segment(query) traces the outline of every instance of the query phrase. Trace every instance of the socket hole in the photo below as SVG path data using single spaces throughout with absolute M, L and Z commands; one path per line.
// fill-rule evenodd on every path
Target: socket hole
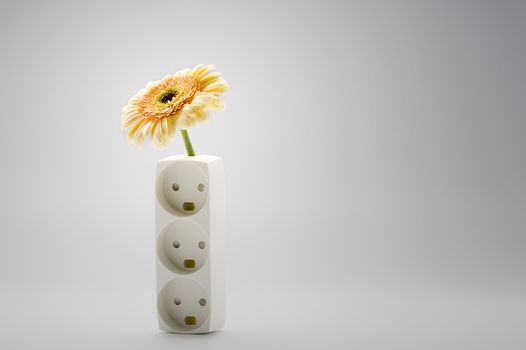
M 192 259 L 188 259 L 190 260 L 184 260 L 184 267 L 187 268 L 195 268 L 196 264 L 196 261 Z
M 200 241 L 198 244 L 198 246 L 200 249 L 204 249 L 206 247 L 206 243 L 204 241 Z
M 195 203 L 193 202 L 184 202 L 183 205 L 183 210 L 186 211 L 193 211 L 195 208 Z
M 198 188 L 198 191 L 203 192 L 205 189 L 205 185 L 203 184 L 199 184 L 197 188 Z
M 206 303 L 206 299 L 202 298 L 199 300 L 199 304 L 202 306 L 205 306 L 207 302 Z
M 175 182 L 172 186 L 172 188 L 174 191 L 178 191 L 180 188 L 180 186 L 176 183 Z
M 172 242 L 174 243 L 173 244 L 174 248 L 179 248 L 180 246 L 180 242 L 176 240 Z
M 197 318 L 194 316 L 186 316 L 184 320 L 186 325 L 190 325 L 193 326 L 197 325 Z
M 180 305 L 181 303 L 181 299 L 179 297 L 175 297 L 174 300 L 174 304 L 176 305 Z

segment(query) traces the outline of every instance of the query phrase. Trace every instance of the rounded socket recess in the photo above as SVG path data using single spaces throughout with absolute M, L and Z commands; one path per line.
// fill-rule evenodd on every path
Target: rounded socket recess
M 209 316 L 209 297 L 205 290 L 199 283 L 192 279 L 187 277 L 182 277 L 171 280 L 162 288 L 158 297 L 158 305 L 159 313 L 164 322 L 172 328 L 182 332 L 188 332 L 195 331 L 206 322 Z
M 204 265 L 208 258 L 209 252 L 208 236 L 206 232 L 200 225 L 193 221 L 185 219 L 178 219 L 170 224 L 161 231 L 157 240 L 157 250 L 159 258 L 164 265 L 173 272 L 180 274 L 190 274 L 196 272 Z
M 204 171 L 196 164 L 190 162 L 178 161 L 164 169 L 158 177 L 156 186 L 157 198 L 164 209 L 173 214 L 179 216 L 189 216 L 198 213 L 204 206 L 208 197 L 208 178 Z

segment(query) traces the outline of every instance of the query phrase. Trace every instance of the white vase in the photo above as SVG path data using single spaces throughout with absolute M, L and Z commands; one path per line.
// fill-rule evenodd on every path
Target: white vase
M 224 251 L 225 221 L 225 183 L 223 162 L 222 158 L 208 155 L 176 156 L 158 160 L 156 178 L 156 275 L 158 318 L 159 328 L 164 331 L 178 333 L 207 333 L 223 328 L 225 317 L 225 255 Z

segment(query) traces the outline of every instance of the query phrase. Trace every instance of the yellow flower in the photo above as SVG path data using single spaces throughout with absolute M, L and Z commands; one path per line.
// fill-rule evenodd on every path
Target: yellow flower
M 129 143 L 135 143 L 140 147 L 146 137 L 150 137 L 154 147 L 159 149 L 167 146 L 174 134 L 176 128 L 185 129 L 194 126 L 196 122 L 208 119 L 209 110 L 224 111 L 224 103 L 218 96 L 228 89 L 226 81 L 222 78 L 220 73 L 214 71 L 214 65 L 199 65 L 191 69 L 184 69 L 159 81 L 150 82 L 134 96 L 129 100 L 127 105 L 123 108 L 121 122 L 123 130 L 127 131 Z

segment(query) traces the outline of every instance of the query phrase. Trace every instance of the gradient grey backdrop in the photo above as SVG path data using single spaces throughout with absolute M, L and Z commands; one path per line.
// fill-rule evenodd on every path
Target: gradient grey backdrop
M 36 2 L 3 2 L 0 6 L 0 129 L 1 188 L 0 285 L 0 348 L 5 349 L 181 349 L 331 348 L 338 349 L 520 349 L 526 348 L 526 95 L 526 2 L 517 1 L 261 1 L 215 1 L 42 3 Z M 166 150 L 158 153 L 148 145 L 140 151 L 127 144 L 120 127 L 120 109 L 146 82 L 199 63 L 215 63 L 230 84 L 226 113 L 214 114 L 210 122 L 190 131 L 197 152 L 224 156 L 226 162 L 228 195 L 228 320 L 224 331 L 206 336 L 161 335 L 155 326 L 153 181 L 157 159 L 185 152 L 179 138 Z

